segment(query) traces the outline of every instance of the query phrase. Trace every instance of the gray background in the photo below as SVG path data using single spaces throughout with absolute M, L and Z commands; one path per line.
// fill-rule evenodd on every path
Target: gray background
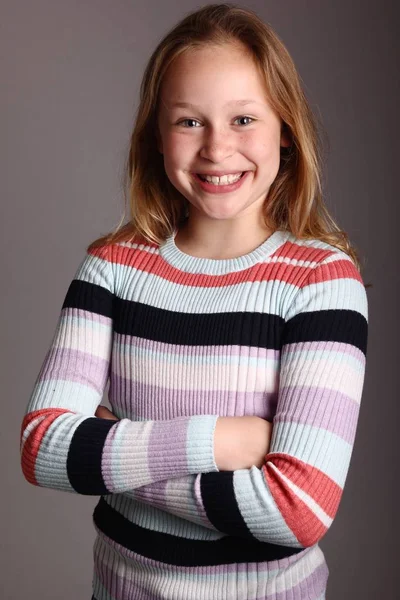
M 157 42 L 184 14 L 202 5 L 189 0 L 135 2 L 126 0 L 25 0 L 2 0 L 0 20 L 1 116 L 0 174 L 1 196 L 1 356 L 2 426 L 0 430 L 2 489 L 1 500 L 1 599 L 80 600 L 90 599 L 94 532 L 90 518 L 97 498 L 33 487 L 24 480 L 19 461 L 20 426 L 32 387 L 50 343 L 68 285 L 90 241 L 116 226 L 123 212 L 121 180 L 143 68 Z M 348 479 L 336 519 L 321 543 L 330 568 L 327 600 L 394 599 L 400 525 L 394 470 L 398 474 L 398 344 L 398 217 L 399 133 L 398 20 L 394 1 L 260 1 L 244 3 L 272 25 L 293 56 L 311 104 L 323 122 L 329 139 L 325 179 L 326 201 L 332 214 L 347 232 L 363 258 L 365 282 L 374 283 L 368 291 L 370 319 L 367 368 L 358 429 Z

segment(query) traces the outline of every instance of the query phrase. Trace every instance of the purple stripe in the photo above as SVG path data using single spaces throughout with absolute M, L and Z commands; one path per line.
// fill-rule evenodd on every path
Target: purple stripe
M 359 404 L 354 400 L 336 390 L 332 390 L 324 388 L 306 387 L 291 387 L 282 390 L 280 399 L 279 410 L 275 416 L 274 423 L 283 422 L 301 423 L 316 426 L 336 434 L 350 444 L 354 441 L 359 411 Z M 288 420 L 287 414 L 291 414 Z
M 42 382 L 50 379 L 67 380 L 71 382 L 76 382 L 92 388 L 102 395 L 108 374 L 109 364 L 108 359 L 104 359 L 100 357 L 74 349 L 53 347 L 49 351 L 38 378 L 38 381 Z
M 114 598 L 123 599 L 134 598 L 138 600 L 157 600 L 161 597 L 159 592 L 148 590 L 152 585 L 152 569 L 147 572 L 140 569 L 137 572 L 142 582 L 145 572 L 147 576 L 148 586 L 138 585 L 135 581 L 135 567 L 128 570 L 126 563 L 119 563 L 124 565 L 124 570 L 128 576 L 117 575 L 110 567 L 101 562 L 101 558 L 98 553 L 95 559 L 95 573 L 100 582 L 104 587 Z M 243 571 L 249 573 L 251 565 L 254 572 L 260 573 L 260 569 L 255 567 L 260 567 L 261 563 L 241 563 L 237 565 L 223 565 L 216 567 L 191 567 L 194 577 L 190 583 L 187 579 L 187 568 L 177 569 L 173 566 L 160 563 L 162 571 L 168 570 L 168 588 L 172 594 L 168 597 L 173 598 L 173 583 L 171 586 L 171 572 L 176 571 L 174 584 L 182 594 L 183 590 L 191 598 L 200 582 L 196 575 L 218 576 L 225 577 L 229 572 L 234 579 L 240 571 L 237 567 L 243 566 Z M 293 587 L 287 587 L 279 592 L 273 591 L 259 596 L 254 600 L 287 600 L 290 591 L 290 600 L 303 600 L 307 598 L 311 600 L 317 600 L 326 589 L 329 572 L 326 562 L 316 567 L 312 573 Z M 271 587 L 274 580 L 282 577 L 282 572 L 280 572 L 270 580 L 272 581 L 258 582 L 258 587 Z M 153 576 L 159 585 L 161 573 L 156 571 Z M 246 592 L 248 596 L 252 586 L 250 581 Z M 116 557 L 113 567 L 118 568 L 118 561 Z M 291 579 L 289 571 L 288 576 L 288 585 Z M 216 582 L 210 581 L 210 585 L 216 585 Z M 271 561 L 270 564 L 284 561 Z M 204 579 L 202 587 L 207 583 Z M 231 581 L 227 580 L 226 583 L 230 585 Z
M 181 455 L 183 461 L 182 451 L 179 449 L 185 449 L 187 446 L 187 432 L 188 422 L 187 418 L 176 418 L 169 423 L 157 421 L 154 422 L 150 433 L 148 445 L 148 469 L 151 478 L 157 480 L 160 474 L 160 463 L 162 462 L 169 477 L 180 476 L 182 475 L 182 466 L 181 461 L 177 466 L 176 461 L 176 457 Z M 172 446 L 180 448 L 172 452 Z
M 326 564 L 322 564 L 315 569 L 309 576 L 304 579 L 297 585 L 293 587 L 289 587 L 282 591 L 260 596 L 256 600 L 288 600 L 288 596 L 292 600 L 303 600 L 306 598 L 310 600 L 318 600 L 320 596 L 326 589 L 326 585 L 329 574 L 329 571 Z
M 208 390 L 197 389 L 185 390 L 163 388 L 160 398 L 160 386 L 150 385 L 118 376 L 113 371 L 110 375 L 110 399 L 113 405 L 117 410 L 119 415 L 138 420 L 151 420 L 156 419 L 167 420 L 175 418 L 179 415 L 218 414 L 228 416 L 241 416 L 246 415 L 257 416 L 271 421 L 276 411 L 277 401 L 277 392 L 241 392 L 233 391 L 227 392 L 220 389 Z M 157 403 L 149 402 L 150 398 L 158 398 Z
M 104 588 L 115 600 L 159 600 L 160 596 L 150 591 L 131 580 L 121 576 L 117 576 L 108 566 L 102 564 L 100 573 L 95 567 L 95 576 Z M 95 580 L 92 584 L 95 590 Z

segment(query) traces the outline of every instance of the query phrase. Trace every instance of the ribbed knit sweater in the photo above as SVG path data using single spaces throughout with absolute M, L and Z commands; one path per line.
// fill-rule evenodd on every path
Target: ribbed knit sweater
M 365 373 L 368 320 L 367 296 L 360 274 L 348 255 L 323 241 L 296 239 L 290 232 L 278 230 L 253 251 L 241 257 L 215 260 L 190 256 L 175 246 L 176 230 L 158 246 L 136 237 L 136 242 L 118 242 L 86 253 L 68 288 L 52 342 L 36 379 L 21 427 L 21 463 L 24 476 L 31 484 L 80 494 L 100 496 L 92 517 L 96 535 L 94 546 L 93 600 L 315 600 L 325 598 L 329 570 L 319 544 L 337 513 L 349 467 L 355 437 Z M 262 467 L 220 472 L 214 458 L 214 432 L 218 416 L 256 415 L 273 422 L 271 445 Z M 109 401 L 118 422 L 93 416 L 109 383 Z

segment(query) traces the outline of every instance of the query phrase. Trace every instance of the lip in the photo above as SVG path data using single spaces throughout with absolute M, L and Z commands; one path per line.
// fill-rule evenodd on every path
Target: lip
M 222 194 L 231 192 L 235 191 L 240 188 L 243 183 L 247 178 L 250 172 L 251 171 L 245 171 L 242 177 L 238 181 L 231 184 L 223 185 L 215 185 L 211 183 L 204 181 L 199 177 L 197 173 L 192 174 L 194 179 L 199 186 L 206 192 L 216 194 Z
M 211 176 L 216 176 L 220 177 L 226 175 L 231 175 L 229 174 L 235 175 L 244 172 L 244 170 L 236 171 L 225 171 L 205 172 L 197 172 L 192 174 L 208 175 Z

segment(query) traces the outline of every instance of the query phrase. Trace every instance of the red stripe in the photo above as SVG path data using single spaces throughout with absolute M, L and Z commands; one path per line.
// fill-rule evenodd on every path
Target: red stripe
M 334 279 L 352 278 L 362 283 L 363 283 L 361 276 L 357 268 L 349 260 L 341 259 L 328 264 L 320 265 L 317 269 L 312 271 L 309 278 L 308 283 L 312 284 L 315 283 L 320 283 Z
M 361 277 L 355 265 L 347 258 L 340 259 L 331 264 L 320 266 L 315 274 L 315 265 L 310 266 L 294 265 L 283 263 L 268 262 L 264 264 L 259 263 L 245 270 L 221 275 L 197 274 L 186 273 L 165 262 L 158 252 L 150 253 L 149 248 L 158 248 L 158 246 L 147 244 L 145 249 L 135 248 L 114 244 L 109 259 L 115 264 L 133 268 L 145 272 L 150 272 L 154 275 L 179 284 L 190 287 L 221 287 L 240 283 L 271 280 L 278 280 L 296 286 L 300 288 L 311 283 L 327 281 L 338 278 L 352 278 L 361 282 Z M 270 257 L 295 258 L 302 261 L 321 261 L 335 252 L 300 246 L 287 242 Z M 100 248 L 92 252 L 99 255 Z
M 26 479 L 34 485 L 38 485 L 35 474 L 35 466 L 38 453 L 43 439 L 48 429 L 53 422 L 59 415 L 72 412 L 71 410 L 52 408 L 47 409 L 42 409 L 30 412 L 24 418 L 21 427 L 21 433 L 20 437 L 22 442 L 23 433 L 30 423 L 36 418 L 44 415 L 45 417 L 30 433 L 22 449 L 21 460 L 22 471 Z
M 289 241 L 287 241 L 272 255 L 289 259 L 302 260 L 313 262 L 321 262 L 333 254 L 335 254 L 333 250 L 312 247 L 304 245 L 300 245 Z
M 286 522 L 300 543 L 305 546 L 310 546 L 318 542 L 328 529 L 314 513 L 291 489 L 271 465 L 271 463 L 287 478 L 311 497 L 331 519 L 335 517 L 342 494 L 343 489 L 323 472 L 292 456 L 281 453 L 267 454 L 266 463 L 262 468 L 264 476 L 278 508 Z

